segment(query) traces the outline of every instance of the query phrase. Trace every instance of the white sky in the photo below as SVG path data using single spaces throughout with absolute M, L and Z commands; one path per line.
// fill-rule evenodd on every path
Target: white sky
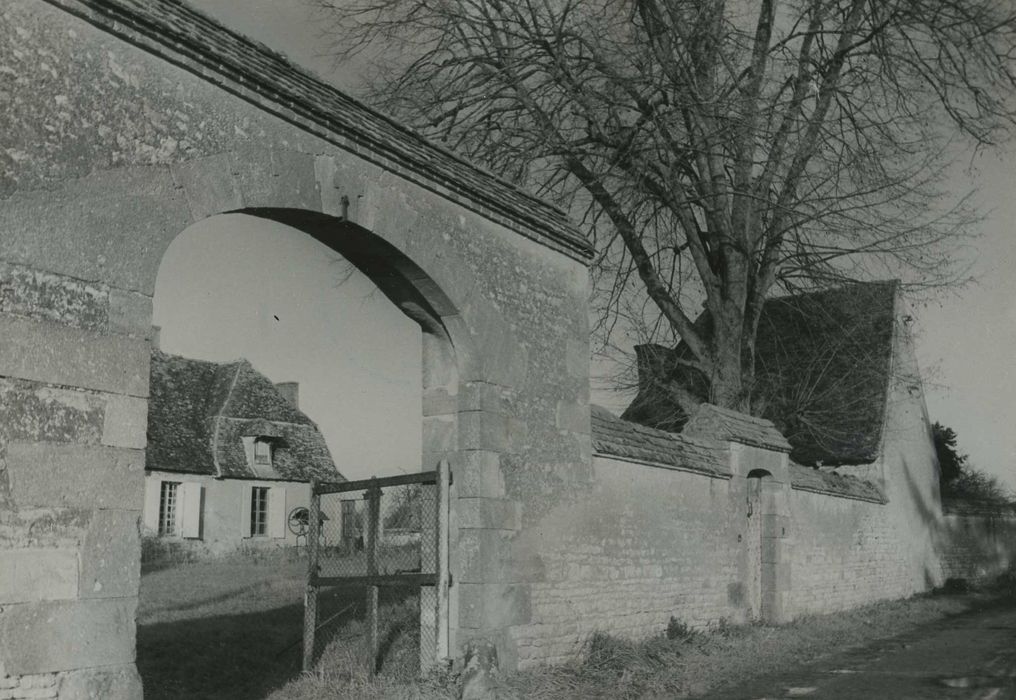
M 1016 373 L 1010 358 L 1016 345 L 1016 277 L 1010 271 L 1016 259 L 1016 237 L 1013 233 L 1016 209 L 1016 146 L 1007 154 L 982 156 L 973 163 L 974 171 L 959 167 L 952 181 L 957 192 L 980 188 L 979 200 L 987 216 L 982 227 L 975 272 L 980 284 L 955 294 L 944 295 L 934 304 L 916 307 L 918 356 L 924 371 L 930 417 L 956 429 L 961 450 L 970 453 L 972 464 L 1016 487 Z M 327 28 L 312 13 L 310 0 L 189 0 L 193 4 L 233 28 L 264 43 L 344 89 L 354 91 L 361 71 L 359 65 L 337 65 L 329 55 Z M 616 397 L 594 394 L 593 400 L 613 407 L 617 405 Z M 326 426 L 323 421 L 311 411 L 311 416 Z M 326 432 L 331 446 L 334 439 Z M 419 364 L 418 353 L 412 361 Z

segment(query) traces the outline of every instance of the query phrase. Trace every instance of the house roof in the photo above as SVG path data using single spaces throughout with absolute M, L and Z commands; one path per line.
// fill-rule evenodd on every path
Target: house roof
M 198 75 L 366 159 L 535 240 L 582 261 L 590 260 L 595 250 L 569 219 L 565 212 L 424 138 L 413 130 L 376 111 L 311 74 L 265 46 L 231 30 L 179 0 L 47 0 L 110 33 L 123 38 Z
M 802 464 L 867 464 L 878 458 L 892 365 L 897 281 L 850 284 L 836 289 L 766 300 L 760 320 L 756 348 L 756 382 L 751 400 L 758 414 L 774 423 L 791 445 L 791 458 Z M 690 352 L 683 343 L 674 349 L 653 345 L 639 347 L 640 392 L 621 417 L 642 424 L 674 431 L 682 429 L 689 419 L 676 402 L 645 375 L 680 377 L 682 384 L 704 397 L 705 379 L 677 363 Z M 696 321 L 700 328 L 709 329 L 707 316 Z
M 715 443 L 648 427 L 620 419 L 604 408 L 593 404 L 591 408 L 591 424 L 593 448 L 597 454 L 664 465 L 714 476 L 731 476 L 729 458 L 725 450 Z
M 147 469 L 239 478 L 259 478 L 248 463 L 242 440 L 243 436 L 264 436 L 274 438 L 273 468 L 281 479 L 305 481 L 314 478 L 331 481 L 344 480 L 335 467 L 324 439 L 315 423 L 283 397 L 268 378 L 261 374 L 245 359 L 224 364 L 197 360 L 155 351 L 152 356 L 146 463 Z

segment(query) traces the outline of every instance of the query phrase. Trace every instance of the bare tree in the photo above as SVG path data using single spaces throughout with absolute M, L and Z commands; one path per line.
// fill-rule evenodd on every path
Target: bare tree
M 721 406 L 751 410 L 757 328 L 764 299 L 775 292 L 816 289 L 851 280 L 898 277 L 915 286 L 933 286 L 957 280 L 963 272 L 951 263 L 957 242 L 976 220 L 965 197 L 947 198 L 941 190 L 943 169 L 959 144 L 975 148 L 998 143 L 1014 124 L 1016 13 L 1008 3 L 991 0 L 375 0 L 317 0 L 335 18 L 341 50 L 350 53 L 381 44 L 405 49 L 372 79 L 369 100 L 439 141 L 575 213 L 600 249 L 596 278 L 601 337 L 608 339 L 617 322 L 631 326 L 648 319 L 645 335 L 682 342 L 691 351 L 680 361 L 708 379 L 706 396 L 672 378 L 665 387 L 685 407 L 705 398 Z M 702 303 L 710 323 L 695 323 Z

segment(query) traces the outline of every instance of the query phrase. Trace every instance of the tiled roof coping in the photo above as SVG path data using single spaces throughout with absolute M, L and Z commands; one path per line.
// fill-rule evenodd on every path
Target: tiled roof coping
M 877 485 L 869 481 L 861 479 L 853 475 L 841 474 L 828 469 L 817 468 L 790 463 L 789 468 L 792 489 L 830 496 L 862 501 L 883 505 L 888 503 L 888 499 Z
M 789 453 L 792 449 L 790 443 L 775 427 L 771 421 L 703 402 L 696 410 L 681 433 L 691 436 L 705 437 L 733 442 L 780 452 Z
M 595 405 L 591 407 L 592 446 L 597 455 L 630 462 L 696 473 L 716 478 L 731 478 L 728 453 L 724 447 L 715 442 L 687 437 L 647 427 L 621 420 L 604 408 Z
M 286 57 L 230 29 L 178 0 L 45 0 L 108 32 L 186 69 L 257 106 L 414 183 L 587 265 L 595 252 L 591 244 L 570 221 L 565 212 L 418 134 L 413 130 L 376 111 L 290 62 Z

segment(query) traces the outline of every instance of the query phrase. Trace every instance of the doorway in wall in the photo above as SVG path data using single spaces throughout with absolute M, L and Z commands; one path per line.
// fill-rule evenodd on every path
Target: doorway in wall
M 772 621 L 775 596 L 776 572 L 775 542 L 778 536 L 775 530 L 776 523 L 772 508 L 775 484 L 770 473 L 764 470 L 753 470 L 748 474 L 747 483 L 746 532 L 745 541 L 747 565 L 747 579 L 749 620 L 760 622 Z

